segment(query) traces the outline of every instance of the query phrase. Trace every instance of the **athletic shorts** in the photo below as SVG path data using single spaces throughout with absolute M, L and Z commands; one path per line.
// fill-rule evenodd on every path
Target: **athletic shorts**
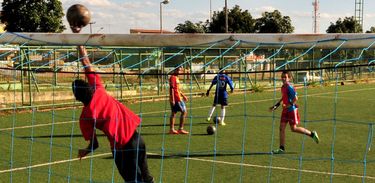
M 219 97 L 215 96 L 214 98 L 214 102 L 213 105 L 215 105 L 219 104 L 223 106 L 227 106 L 228 104 L 227 98 L 225 98 L 222 96 L 217 96 Z
M 180 102 L 176 102 L 174 106 L 171 106 L 172 113 L 173 112 L 185 112 L 186 110 L 186 106 L 184 102 L 182 101 L 178 101 Z
M 284 123 L 289 123 L 291 125 L 295 125 L 293 124 L 298 125 L 300 123 L 300 119 L 298 111 L 298 108 L 292 111 L 287 111 L 287 109 L 283 109 L 281 117 L 281 121 L 279 122 Z

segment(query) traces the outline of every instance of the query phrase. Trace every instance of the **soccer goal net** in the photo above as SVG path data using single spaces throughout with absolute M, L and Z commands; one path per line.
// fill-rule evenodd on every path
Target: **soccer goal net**
M 77 50 L 77 45 L 84 45 L 95 72 L 100 74 L 107 93 L 122 103 L 138 115 L 142 121 L 137 130 L 146 142 L 148 166 L 155 182 L 358 182 L 375 182 L 375 153 L 371 151 L 375 118 L 374 114 L 375 34 L 319 34 L 305 35 L 283 34 L 64 34 L 30 33 L 1 33 L 0 39 L 0 137 L 2 144 L 0 154 L 0 177 L 3 182 L 123 182 L 115 163 L 107 137 L 100 130 L 96 131 L 100 147 L 81 160 L 77 156 L 79 149 L 87 146 L 80 129 L 79 120 L 83 104 L 76 100 L 72 92 L 72 80 L 86 78 L 81 61 L 83 57 Z M 307 130 L 296 130 L 293 125 L 281 123 L 282 106 L 273 111 L 268 110 L 282 98 L 282 71 L 289 71 L 290 85 L 295 89 L 298 100 L 289 101 L 297 104 L 300 120 L 299 126 Z M 170 78 L 180 66 L 182 70 L 177 76 L 179 80 L 179 91 L 186 95 L 186 116 L 180 116 L 179 111 L 174 118 L 175 128 L 179 128 L 180 120 L 184 120 L 184 128 L 189 134 L 170 134 L 171 107 Z M 224 76 L 232 81 L 233 94 L 227 84 L 228 95 L 220 99 L 215 93 L 219 87 L 217 80 Z M 309 136 L 311 130 L 319 133 L 319 142 Z M 225 101 L 228 105 L 219 103 L 213 107 L 216 100 Z M 282 143 L 284 152 L 276 152 Z M 220 122 L 212 119 L 220 116 Z

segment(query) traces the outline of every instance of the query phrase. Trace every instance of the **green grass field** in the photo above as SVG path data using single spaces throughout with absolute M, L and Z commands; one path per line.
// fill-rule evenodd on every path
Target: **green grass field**
M 134 111 L 141 114 L 143 121 L 139 131 L 146 141 L 149 167 L 156 182 L 287 182 L 375 182 L 375 150 L 368 151 L 368 146 L 372 144 L 375 118 L 375 100 L 374 96 L 375 84 L 352 84 L 337 87 L 333 86 L 298 89 L 301 121 L 301 125 L 319 132 L 321 143 L 316 145 L 311 138 L 291 132 L 288 127 L 286 134 L 286 153 L 281 155 L 271 155 L 271 150 L 279 147 L 278 132 L 280 109 L 273 114 L 268 109 L 280 95 L 278 87 L 276 93 L 269 91 L 258 93 L 234 93 L 229 98 L 230 105 L 227 109 L 226 126 L 219 126 L 216 135 L 206 135 L 206 128 L 209 124 L 205 120 L 213 99 L 209 97 L 191 98 L 187 105 L 189 113 L 185 128 L 191 132 L 189 135 L 167 135 L 170 110 L 166 101 L 125 104 Z M 108 142 L 105 136 L 99 133 L 100 148 L 90 157 L 80 161 L 76 158 L 78 149 L 86 147 L 87 143 L 81 135 L 77 121 L 81 110 L 77 102 L 77 109 L 25 112 L 0 116 L 0 137 L 1 141 L 0 152 L 0 182 L 122 182 L 112 159 Z

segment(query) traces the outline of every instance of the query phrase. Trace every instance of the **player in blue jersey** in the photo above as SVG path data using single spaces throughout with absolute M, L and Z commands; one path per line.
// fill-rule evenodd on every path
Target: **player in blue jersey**
M 206 96 L 209 96 L 209 93 L 211 89 L 214 85 L 216 85 L 216 89 L 215 94 L 213 105 L 209 111 L 207 121 L 210 121 L 211 117 L 215 110 L 217 104 L 221 104 L 221 114 L 220 116 L 221 120 L 219 124 L 224 126 L 225 124 L 224 120 L 225 118 L 225 112 L 226 112 L 225 108 L 228 104 L 228 97 L 227 86 L 229 85 L 232 94 L 234 89 L 232 79 L 228 76 L 226 75 L 224 71 L 220 67 L 220 72 L 216 75 L 212 81 L 210 86 L 206 93 Z

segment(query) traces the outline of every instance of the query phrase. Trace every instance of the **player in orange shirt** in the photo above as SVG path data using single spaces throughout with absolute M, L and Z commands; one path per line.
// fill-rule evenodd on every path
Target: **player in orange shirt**
M 178 76 L 182 71 L 183 73 L 183 68 L 181 67 L 177 67 L 174 72 L 171 76 L 169 80 L 170 88 L 169 87 L 170 101 L 171 108 L 170 125 L 170 129 L 169 133 L 172 134 L 186 134 L 190 133 L 188 132 L 183 129 L 184 125 L 184 122 L 187 115 L 187 111 L 186 106 L 184 101 L 188 101 L 187 97 L 180 91 L 179 86 L 180 82 Z M 179 129 L 178 130 L 174 130 L 175 118 L 177 112 L 181 112 L 180 119 Z

